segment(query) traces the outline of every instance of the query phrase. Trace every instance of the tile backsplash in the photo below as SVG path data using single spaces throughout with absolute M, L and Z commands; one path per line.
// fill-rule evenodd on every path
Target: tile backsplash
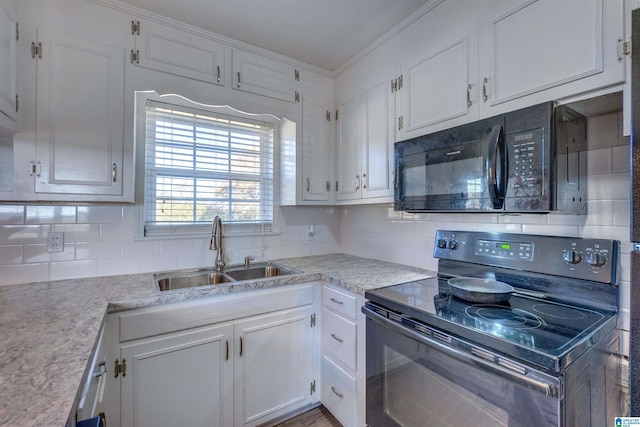
M 621 300 L 623 326 L 628 331 L 629 295 L 629 255 L 631 248 L 629 241 L 629 139 L 621 135 L 621 114 L 615 113 L 591 118 L 588 126 L 589 152 L 586 160 L 588 172 L 588 215 L 579 215 L 414 214 L 395 212 L 390 204 L 337 207 L 283 207 L 279 209 L 277 224 L 278 234 L 262 236 L 226 237 L 224 243 L 227 264 L 240 263 L 249 254 L 259 260 L 340 252 L 435 270 L 438 266 L 432 256 L 434 236 L 437 229 L 454 229 L 611 238 L 622 241 Z M 209 237 L 158 239 L 136 239 L 136 206 L 99 205 L 83 206 L 0 205 L 0 285 L 4 285 L 63 279 L 138 273 L 185 268 L 211 266 L 216 253 L 209 250 Z M 64 232 L 64 252 L 47 252 L 47 234 L 51 231 Z M 311 240 L 306 230 L 312 223 L 315 227 L 315 234 Z

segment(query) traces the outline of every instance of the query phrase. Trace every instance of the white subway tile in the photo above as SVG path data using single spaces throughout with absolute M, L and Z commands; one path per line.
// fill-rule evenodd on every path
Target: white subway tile
M 121 223 L 117 223 L 99 224 L 99 238 L 102 240 L 128 240 L 132 239 L 135 235 L 135 224 L 132 222 L 125 222 Z
M 122 257 L 118 258 L 106 258 L 98 260 L 98 276 L 104 276 L 128 274 L 136 274 L 140 273 L 140 261 L 139 257 Z
M 76 207 L 72 206 L 26 206 L 26 223 L 31 224 L 72 224 L 76 222 Z
M 587 185 L 588 203 L 594 200 L 622 200 L 629 199 L 630 195 L 630 191 L 629 174 L 616 174 L 593 176 L 589 176 Z
M 587 133 L 589 150 L 615 146 L 618 144 L 618 120 L 617 113 L 611 113 L 599 116 L 589 117 L 587 124 Z
M 522 229 L 524 234 L 536 234 L 540 235 L 563 236 L 578 236 L 578 227 L 575 226 L 557 225 L 523 224 Z
M 112 258 L 117 258 L 121 256 L 121 241 L 92 241 L 90 242 L 78 242 L 75 244 L 76 250 L 76 260 Z
M 31 264 L 9 265 L 0 265 L 0 285 L 22 284 L 27 283 L 49 281 L 49 264 L 45 263 L 40 264 Z
M 159 241 L 154 239 L 155 240 L 123 240 L 121 243 L 121 252 L 123 257 L 139 256 L 146 255 L 154 255 L 160 253 L 160 245 Z
M 49 280 L 58 280 L 89 277 L 97 277 L 97 260 L 83 260 L 81 261 L 74 261 L 52 262 L 50 264 L 50 275 Z
M 23 245 L 0 245 L 0 264 L 4 265 L 13 264 L 21 264 L 23 261 Z
M 77 206 L 77 223 L 121 223 L 123 219 L 123 206 L 105 206 L 94 205 L 90 206 Z
M 143 273 L 162 272 L 160 271 L 175 270 L 176 268 L 176 254 L 162 254 L 160 255 L 148 255 L 140 256 L 140 272 Z
M 592 150 L 588 152 L 587 159 L 587 172 L 589 176 L 598 175 L 610 174 L 612 170 L 612 153 L 610 148 L 604 148 L 602 149 Z
M 612 173 L 629 173 L 630 169 L 630 149 L 629 145 L 622 145 L 611 149 Z
M 48 244 L 32 244 L 24 245 L 24 263 L 36 263 L 58 261 L 70 261 L 75 259 L 75 245 L 65 243 L 63 251 L 57 252 L 48 252 Z
M 0 225 L 0 243 L 5 244 L 27 244 L 42 243 L 47 241 L 47 235 L 51 228 L 47 225 Z
M 177 253 L 176 258 L 176 268 L 179 269 L 198 268 L 213 267 L 215 254 L 211 252 L 199 251 L 201 252 L 185 252 Z
M 64 242 L 90 241 L 95 241 L 99 239 L 100 233 L 100 224 L 55 224 L 51 226 L 51 231 L 64 233 Z
M 25 207 L 23 206 L 4 205 L 0 205 L 0 224 L 13 225 L 17 225 L 24 224 L 24 215 Z

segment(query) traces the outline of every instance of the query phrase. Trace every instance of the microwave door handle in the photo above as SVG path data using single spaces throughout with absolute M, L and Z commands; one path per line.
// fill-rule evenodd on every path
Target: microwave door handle
M 503 126 L 499 124 L 494 126 L 492 129 L 488 146 L 488 153 L 486 159 L 487 184 L 493 208 L 496 209 L 501 209 L 503 206 L 505 182 L 503 176 L 503 165 L 499 163 L 504 160 L 505 140 Z

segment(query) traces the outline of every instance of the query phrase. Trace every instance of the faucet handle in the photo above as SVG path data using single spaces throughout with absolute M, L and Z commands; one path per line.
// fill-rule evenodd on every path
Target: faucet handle
M 251 261 L 255 260 L 255 258 L 251 256 L 246 256 L 244 260 L 244 264 L 245 268 L 249 268 Z

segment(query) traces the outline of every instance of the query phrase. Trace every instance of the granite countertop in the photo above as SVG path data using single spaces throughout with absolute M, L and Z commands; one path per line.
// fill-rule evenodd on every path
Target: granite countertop
M 298 274 L 254 281 L 187 289 L 160 293 L 153 288 L 151 274 L 125 275 L 6 286 L 0 288 L 0 426 L 64 426 L 67 421 L 98 335 L 106 314 L 110 312 L 271 287 L 317 280 L 321 279 L 355 293 L 363 294 L 367 290 L 434 276 L 434 272 L 401 265 L 341 254 L 280 259 L 273 262 L 303 271 Z

